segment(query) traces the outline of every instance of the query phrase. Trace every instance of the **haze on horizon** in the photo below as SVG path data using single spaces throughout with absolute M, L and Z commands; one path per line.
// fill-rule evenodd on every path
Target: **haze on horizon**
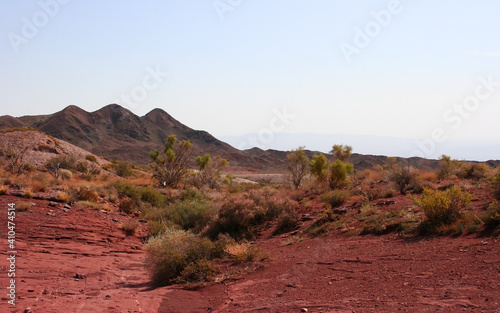
M 88 111 L 95 111 L 108 104 L 117 103 L 139 115 L 143 115 L 155 108 L 161 108 L 189 127 L 205 130 L 237 147 L 248 148 L 253 145 L 263 148 L 290 149 L 299 146 L 324 151 L 334 143 L 350 144 L 359 153 L 437 158 L 443 153 L 459 159 L 500 159 L 500 44 L 498 39 L 500 3 L 494 0 L 475 2 L 462 0 L 424 1 L 397 0 L 379 1 L 219 0 L 193 2 L 177 1 L 114 2 L 57 0 L 15 1 L 0 0 L 0 69 L 0 90 L 3 96 L 0 115 L 22 116 L 54 113 L 70 105 L 76 105 Z

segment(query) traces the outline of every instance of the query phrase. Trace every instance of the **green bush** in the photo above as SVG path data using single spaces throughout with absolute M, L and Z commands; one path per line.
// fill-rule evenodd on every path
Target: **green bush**
M 141 200 L 154 206 L 164 206 L 166 200 L 164 196 L 157 190 L 151 187 L 144 187 L 138 186 L 130 182 L 126 181 L 119 180 L 112 183 L 111 186 L 116 189 L 117 192 L 130 198 L 136 200 Z
M 250 239 L 255 235 L 257 223 L 256 222 L 256 215 L 255 204 L 252 200 L 248 199 L 233 198 L 225 201 L 222 206 L 214 222 L 209 226 L 208 235 L 215 240 L 220 234 L 226 234 L 237 240 L 246 239 Z
M 483 217 L 484 227 L 484 231 L 490 233 L 494 235 L 500 235 L 500 204 L 498 201 L 494 201 L 493 203 L 489 205 L 486 215 Z
M 348 191 L 340 190 L 334 190 L 324 194 L 321 196 L 321 200 L 325 203 L 329 205 L 333 208 L 338 207 L 342 205 L 346 202 L 350 195 Z
M 149 239 L 145 247 L 146 253 L 146 267 L 148 270 L 152 281 L 157 285 L 164 285 L 177 281 L 182 274 L 185 278 L 193 279 L 193 274 L 204 268 L 206 269 L 211 267 L 204 265 L 205 260 L 212 260 L 215 256 L 215 246 L 209 239 L 197 236 L 190 232 L 179 230 L 169 229 L 162 233 Z M 201 278 L 205 278 L 209 275 L 202 275 Z M 197 275 L 198 279 L 201 276 Z
M 472 196 L 468 193 L 463 193 L 459 187 L 453 186 L 444 191 L 437 190 L 433 190 L 425 188 L 422 197 L 418 199 L 412 197 L 413 202 L 422 208 L 426 217 L 426 224 L 431 227 L 431 230 L 443 225 L 449 225 L 453 223 L 462 216 L 462 211 L 467 204 L 472 200 Z
M 215 214 L 215 210 L 209 201 L 199 200 L 184 200 L 168 206 L 165 211 L 166 218 L 183 228 L 185 230 L 191 230 L 196 233 L 200 232 L 204 227 L 210 223 Z
M 138 205 L 137 200 L 129 198 L 125 198 L 121 200 L 119 204 L 119 208 L 124 212 L 128 214 L 130 214 L 133 212 L 138 211 Z

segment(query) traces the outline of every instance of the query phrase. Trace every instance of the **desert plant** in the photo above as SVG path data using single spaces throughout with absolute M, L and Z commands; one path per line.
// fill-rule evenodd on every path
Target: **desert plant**
M 28 148 L 23 149 L 19 147 L 2 147 L 0 149 L 0 153 L 4 158 L 6 162 L 5 168 L 10 174 L 15 175 L 19 175 L 25 171 L 25 166 L 26 164 L 25 159 Z
M 120 202 L 119 204 L 119 208 L 124 212 L 128 214 L 130 214 L 135 211 L 138 211 L 138 205 L 137 200 L 129 198 L 123 198 Z
M 57 197 L 60 201 L 65 202 L 67 203 L 71 201 L 71 196 L 64 192 L 58 192 Z
M 196 187 L 200 188 L 204 186 L 208 186 L 210 188 L 214 188 L 218 187 L 221 175 L 221 171 L 230 163 L 226 160 L 218 156 L 214 159 L 210 158 L 212 157 L 208 153 L 202 156 L 200 155 L 196 157 L 196 162 L 199 167 L 199 171 L 195 175 L 194 183 Z
M 348 191 L 340 190 L 334 190 L 323 194 L 321 197 L 321 200 L 332 208 L 338 207 L 342 205 L 346 202 L 350 195 Z
M 56 177 L 54 178 L 61 177 L 62 180 L 69 180 L 73 177 L 73 173 L 69 170 L 65 169 L 59 169 L 58 171 L 58 175 L 52 176 Z
M 448 178 L 451 175 L 455 173 L 459 166 L 458 161 L 456 160 L 452 160 L 450 156 L 444 155 L 443 154 L 439 160 L 440 165 L 440 169 L 438 170 L 437 175 L 438 179 L 441 180 Z
M 111 166 L 114 170 L 117 175 L 121 177 L 128 177 L 132 176 L 134 172 L 133 169 L 133 165 L 131 162 L 125 161 L 119 161 L 113 160 Z
M 177 224 L 185 230 L 191 230 L 196 233 L 201 231 L 206 226 L 210 223 L 216 211 L 210 202 L 203 200 L 183 200 L 169 206 L 165 210 L 167 219 Z
M 408 164 L 404 165 L 400 162 L 393 162 L 392 167 L 391 165 L 389 176 L 389 180 L 393 182 L 399 191 L 402 195 L 406 195 L 407 191 L 415 184 L 417 175 L 416 171 L 410 166 Z
M 483 163 L 476 163 L 460 162 L 460 168 L 458 172 L 457 171 L 457 176 L 464 179 L 469 179 L 478 180 L 485 177 L 489 169 L 487 165 Z
M 292 183 L 295 188 L 299 188 L 301 184 L 303 179 L 309 171 L 308 167 L 310 162 L 309 158 L 305 154 L 304 147 L 300 147 L 291 151 L 287 156 L 287 168 L 290 173 Z
M 343 145 L 339 145 L 337 144 L 333 146 L 331 151 L 329 152 L 334 155 L 335 159 L 342 161 L 346 161 L 351 155 L 352 151 L 352 147 L 351 146 Z
M 129 221 L 122 223 L 120 226 L 120 228 L 126 235 L 131 236 L 135 234 L 139 225 L 140 224 L 136 221 Z
M 5 185 L 1 185 L 3 186 L 0 186 L 0 195 L 4 195 L 8 192 L 9 188 L 9 187 Z
M 34 205 L 31 202 L 27 201 L 17 201 L 15 204 L 16 211 L 21 212 L 26 211 Z
M 234 243 L 229 245 L 224 249 L 225 253 L 229 256 L 231 260 L 236 263 L 251 262 L 257 259 L 260 251 L 256 248 L 251 246 L 249 243 L 244 241 L 240 243 Z
M 411 197 L 412 201 L 420 207 L 421 207 L 426 217 L 426 220 L 424 226 L 430 226 L 431 230 L 443 225 L 450 225 L 462 216 L 462 211 L 469 202 L 471 201 L 472 197 L 469 193 L 463 193 L 459 187 L 453 186 L 443 191 L 437 190 L 433 190 L 425 188 L 422 196 L 419 198 Z
M 292 231 L 296 229 L 299 222 L 299 217 L 295 210 L 288 210 L 280 212 L 282 213 L 277 217 L 277 225 L 272 235 L 276 235 L 286 233 Z
M 45 168 L 49 174 L 51 174 L 54 178 L 58 178 L 62 173 L 61 172 L 62 169 L 66 170 L 70 170 L 75 168 L 76 164 L 76 160 L 74 156 L 67 155 L 63 154 L 52 157 L 48 160 L 45 165 Z
M 95 155 L 88 154 L 90 155 L 86 155 L 85 158 L 87 160 L 94 163 L 97 163 L 97 159 Z
M 328 174 L 327 170 L 329 165 L 326 156 L 323 154 L 317 154 L 315 155 L 314 155 L 311 161 L 310 168 L 311 174 L 316 177 L 316 179 L 320 182 L 326 182 L 327 180 Z
M 149 271 L 152 281 L 159 286 L 173 282 L 191 263 L 195 264 L 201 260 L 210 260 L 215 257 L 214 250 L 215 252 L 214 244 L 206 238 L 199 237 L 189 232 L 182 230 L 169 229 L 156 236 L 150 238 L 147 243 L 145 248 L 146 252 L 146 267 Z
M 497 201 L 495 201 L 489 205 L 487 209 L 487 212 L 483 218 L 484 224 L 484 231 L 491 234 L 496 235 L 500 235 L 500 203 Z
M 344 187 L 348 182 L 348 177 L 347 179 L 348 174 L 353 173 L 353 164 L 345 162 L 337 158 L 330 166 L 328 181 L 330 188 L 333 189 Z
M 193 152 L 191 148 L 191 142 L 187 140 L 184 140 L 178 143 L 176 135 L 170 135 L 168 138 L 163 151 L 156 150 L 151 152 L 150 155 L 151 161 L 150 166 L 153 171 L 153 177 L 161 186 L 175 187 L 178 185 L 188 170 L 188 166 L 190 161 L 193 156 Z

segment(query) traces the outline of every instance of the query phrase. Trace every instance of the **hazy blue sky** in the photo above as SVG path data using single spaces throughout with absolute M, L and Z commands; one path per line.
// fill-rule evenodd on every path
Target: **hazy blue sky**
M 7 114 L 15 116 L 54 113 L 71 104 L 92 112 L 114 101 L 142 116 L 158 106 L 189 127 L 206 130 L 217 136 L 260 134 L 256 140 L 269 148 L 279 146 L 277 133 L 342 134 L 410 138 L 411 146 L 387 148 L 387 154 L 435 156 L 451 151 L 444 148 L 454 143 L 459 152 L 460 142 L 490 146 L 475 158 L 500 159 L 500 1 L 425 0 L 401 1 L 238 0 L 168 1 L 70 1 L 66 0 L 16 1 L 0 0 L 0 70 L 1 115 Z M 370 150 L 361 143 L 354 151 L 366 153 L 384 153 Z M 308 147 L 307 137 L 300 137 L 304 146 Z M 455 157 L 470 157 L 466 153 Z

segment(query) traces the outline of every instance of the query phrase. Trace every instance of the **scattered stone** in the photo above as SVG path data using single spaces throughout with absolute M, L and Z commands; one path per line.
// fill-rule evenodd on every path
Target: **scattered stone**
M 104 298 L 109 299 L 111 298 L 111 295 L 105 295 L 107 296 Z
M 109 219 L 113 222 L 117 223 L 121 222 L 118 220 L 113 218 Z
M 348 213 L 348 212 L 347 208 L 336 208 L 332 210 L 333 213 L 339 215 L 343 215 Z
M 32 313 L 31 308 L 32 307 L 28 307 L 24 309 L 23 313 Z
M 87 277 L 83 274 L 82 274 L 76 273 L 78 274 L 75 274 L 74 278 L 77 279 L 84 279 Z
M 309 214 L 302 214 L 301 220 L 304 221 L 314 220 L 313 219 L 313 217 Z
M 28 289 L 27 292 L 30 293 L 34 292 L 34 289 Z
M 71 209 L 71 206 L 67 204 L 64 204 L 63 208 L 68 209 L 68 210 Z
M 69 209 L 65 208 L 63 208 L 63 212 L 67 213 L 67 212 L 71 211 Z
M 377 205 L 381 206 L 385 206 L 389 205 L 394 204 L 397 202 L 393 200 L 382 200 L 378 202 Z
M 57 203 L 52 201 L 51 202 L 50 201 L 48 205 L 49 207 L 53 207 L 57 206 Z
M 139 222 L 145 224 L 148 222 L 148 221 L 144 219 L 140 219 Z
M 303 308 L 302 307 L 301 312 L 308 312 L 308 309 L 307 308 Z

